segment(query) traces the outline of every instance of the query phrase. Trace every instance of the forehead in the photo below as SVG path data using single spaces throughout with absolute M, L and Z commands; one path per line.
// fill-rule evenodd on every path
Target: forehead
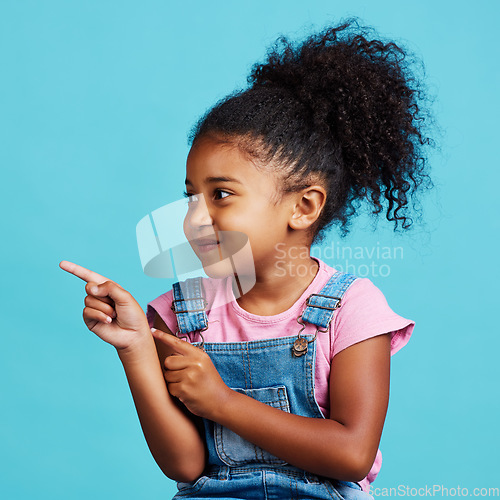
M 241 184 L 251 184 L 265 181 L 268 182 L 276 177 L 271 170 L 265 170 L 259 167 L 234 144 L 230 143 L 220 143 L 206 139 L 195 144 L 191 149 L 188 156 L 186 164 L 186 180 L 193 184 L 202 182 L 209 177 L 215 178 L 220 177 L 229 177 L 239 181 Z

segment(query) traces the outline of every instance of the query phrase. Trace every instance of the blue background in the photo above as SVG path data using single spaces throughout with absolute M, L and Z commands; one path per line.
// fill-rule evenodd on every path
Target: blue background
M 428 83 L 437 98 L 434 109 L 443 133 L 439 139 L 442 149 L 431 157 L 436 188 L 424 198 L 426 224 L 403 236 L 393 235 L 390 224 L 382 220 L 373 234 L 361 217 L 344 245 L 404 247 L 403 257 L 390 261 L 389 277 L 372 277 L 396 312 L 417 322 L 411 342 L 393 358 L 391 400 L 381 445 L 385 463 L 374 487 L 441 485 L 448 488 L 498 486 L 499 367 L 498 290 L 498 96 L 499 80 L 497 24 L 500 3 L 488 1 L 337 1 L 255 0 L 251 2 L 55 1 L 0 0 L 0 146 L 2 222 L 2 255 L 0 381 L 0 496 L 10 499 L 171 498 L 176 486 L 157 468 L 144 440 L 122 368 L 114 349 L 88 331 L 82 320 L 84 283 L 57 267 L 61 260 L 73 261 L 121 283 L 142 306 L 171 287 L 171 281 L 149 278 L 142 273 L 135 237 L 135 225 L 146 213 L 182 196 L 188 130 L 205 109 L 234 88 L 243 86 L 251 65 L 264 57 L 266 48 L 282 32 L 295 38 L 352 14 L 415 51 L 425 61 Z

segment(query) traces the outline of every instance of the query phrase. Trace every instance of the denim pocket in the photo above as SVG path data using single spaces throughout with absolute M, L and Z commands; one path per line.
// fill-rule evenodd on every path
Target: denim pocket
M 254 462 L 279 465 L 284 465 L 287 463 L 259 447 L 242 438 L 227 428 L 215 422 L 214 427 L 214 437 L 217 453 L 222 462 L 229 466 L 235 466 Z M 253 389 L 248 389 L 232 388 L 238 392 L 244 394 L 270 406 L 280 409 L 283 411 L 290 413 L 290 407 L 285 385 L 272 387 Z
M 362 490 L 361 486 L 355 482 L 343 481 L 334 479 L 330 479 L 325 482 L 326 486 L 333 498 L 337 500 L 373 500 L 372 496 Z
M 188 483 L 184 482 L 177 482 L 178 493 L 172 498 L 178 498 L 189 495 L 190 496 L 195 493 L 198 493 L 209 479 L 207 476 L 202 475 L 196 480 Z

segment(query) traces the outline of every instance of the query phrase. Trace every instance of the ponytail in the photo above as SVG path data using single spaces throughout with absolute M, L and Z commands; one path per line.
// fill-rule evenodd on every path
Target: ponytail
M 366 200 L 376 215 L 386 208 L 385 217 L 394 223 L 394 229 L 411 227 L 410 202 L 418 188 L 432 186 L 427 170 L 426 147 L 434 145 L 423 130 L 429 113 L 424 110 L 425 96 L 423 87 L 411 70 L 411 57 L 398 45 L 369 37 L 370 28 L 360 28 L 356 20 L 351 19 L 339 25 L 327 28 L 296 45 L 281 36 L 268 52 L 266 62 L 254 65 L 248 79 L 249 87 L 228 96 L 215 105 L 197 124 L 191 134 L 191 143 L 207 134 L 225 141 L 236 142 L 239 147 L 264 165 L 272 164 L 282 175 L 282 193 L 301 190 L 316 178 L 321 180 L 327 189 L 326 204 L 313 229 L 314 242 L 320 241 L 331 224 L 339 223 L 344 234 L 361 201 Z

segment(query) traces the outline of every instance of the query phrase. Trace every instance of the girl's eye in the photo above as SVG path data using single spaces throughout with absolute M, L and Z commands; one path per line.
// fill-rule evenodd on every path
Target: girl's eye
M 189 203 L 193 203 L 197 201 L 198 201 L 198 197 L 195 195 L 188 193 L 185 191 L 184 190 L 183 195 L 184 197 L 188 198 L 188 205 Z
M 232 194 L 228 192 L 221 189 L 216 189 L 215 191 L 215 195 L 216 199 L 223 199 Z M 217 196 L 220 195 L 220 197 Z
M 214 192 L 214 198 L 217 200 L 225 199 L 232 194 L 222 189 L 215 189 Z M 188 198 L 188 204 L 193 203 L 198 201 L 199 199 L 198 195 L 192 194 L 185 191 L 184 190 L 183 195 L 184 197 Z

